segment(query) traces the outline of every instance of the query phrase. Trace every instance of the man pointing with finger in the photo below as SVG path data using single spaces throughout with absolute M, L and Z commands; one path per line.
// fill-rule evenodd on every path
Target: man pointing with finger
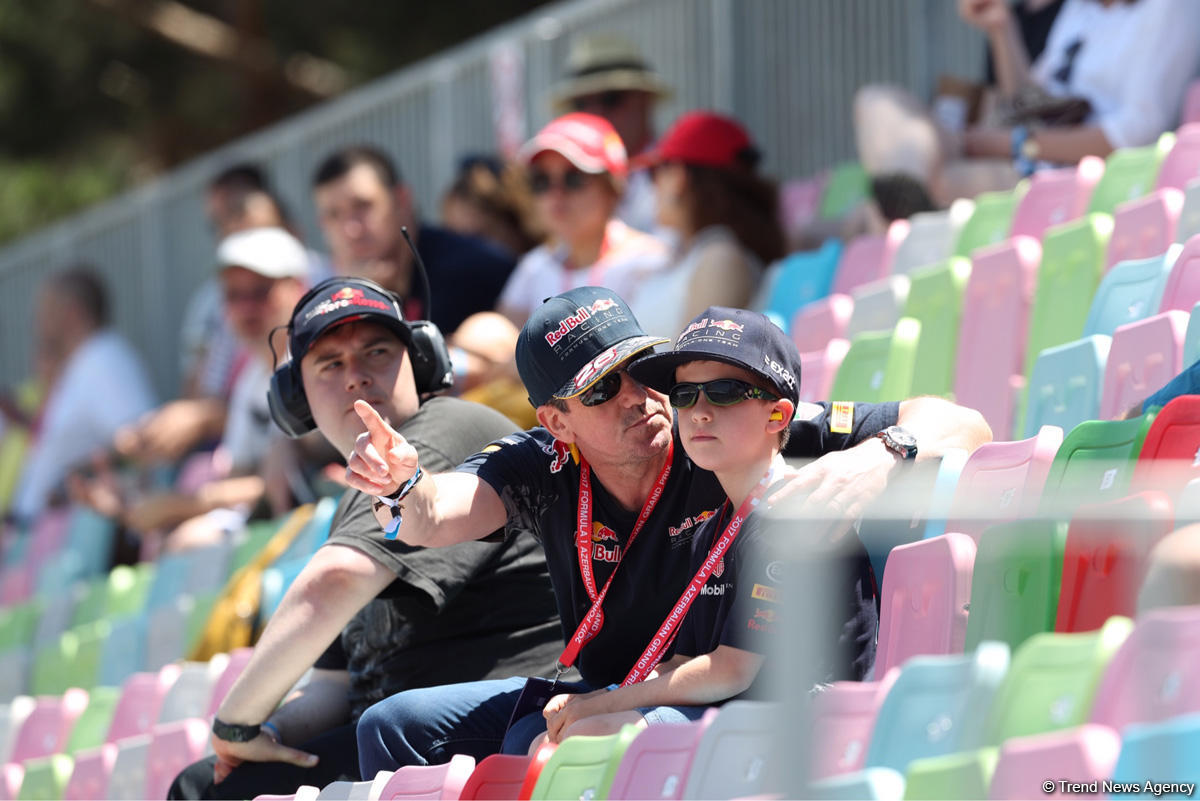
M 503 526 L 507 536 L 532 531 L 544 548 L 568 645 L 558 660 L 563 667 L 576 667 L 586 689 L 639 680 L 631 670 L 690 579 L 690 541 L 697 528 L 720 509 L 726 498 L 714 475 L 693 465 L 679 445 L 667 397 L 629 377 L 625 366 L 663 341 L 645 335 L 621 298 L 604 288 L 584 287 L 551 298 L 535 311 L 521 332 L 516 355 L 518 368 L 542 427 L 497 440 L 450 473 L 426 475 L 414 450 L 401 435 L 360 405 L 369 430 L 358 438 L 346 472 L 352 487 L 381 498 L 376 517 L 405 542 L 440 547 L 483 537 Z M 852 517 L 886 485 L 889 472 L 903 459 L 938 457 L 946 446 L 973 449 L 991 437 L 979 414 L 935 398 L 900 403 L 812 405 L 791 426 L 786 456 L 821 457 L 801 470 L 792 483 Z M 506 728 L 525 681 L 508 679 L 408 691 L 379 703 L 363 714 L 357 731 L 362 775 L 406 765 L 444 762 L 456 752 L 481 757 L 501 749 L 521 753 L 545 725 L 539 709 Z M 844 678 L 861 678 L 874 659 L 875 581 L 868 563 L 857 577 L 860 604 L 843 629 Z M 704 319 L 715 336 L 740 336 L 736 322 Z

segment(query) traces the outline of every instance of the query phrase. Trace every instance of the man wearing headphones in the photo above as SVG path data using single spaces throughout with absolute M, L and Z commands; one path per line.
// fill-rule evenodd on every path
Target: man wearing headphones
M 530 534 L 496 543 L 471 542 L 451 549 L 420 549 L 380 538 L 371 497 L 350 489 L 341 499 L 328 539 L 294 582 L 260 639 L 251 662 L 222 703 L 214 719 L 212 743 L 216 756 L 189 766 L 174 782 L 171 798 L 250 798 L 260 794 L 293 792 L 300 784 L 323 786 L 337 779 L 359 779 L 354 721 L 369 705 L 400 690 L 488 677 L 550 673 L 561 633 L 544 557 Z M 288 329 L 290 360 L 275 370 L 269 395 L 272 417 L 287 434 L 297 437 L 316 428 L 340 451 L 348 454 L 364 427 L 353 406 L 364 400 L 417 447 L 423 463 L 447 471 L 491 441 L 514 432 L 512 423 L 491 409 L 452 398 L 423 396 L 449 386 L 451 365 L 439 330 L 428 321 L 405 322 L 396 296 L 364 278 L 333 278 L 314 287 L 295 307 Z M 313 678 L 277 709 L 280 700 L 311 666 Z

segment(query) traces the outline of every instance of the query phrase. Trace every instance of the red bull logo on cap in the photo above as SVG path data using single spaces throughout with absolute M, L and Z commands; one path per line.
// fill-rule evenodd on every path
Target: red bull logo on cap
M 345 287 L 331 294 L 330 299 L 335 301 L 344 299 L 348 300 L 356 298 L 361 298 L 365 295 L 362 290 L 349 287 Z
M 744 325 L 736 323 L 731 320 L 725 319 L 727 320 L 714 320 L 709 323 L 709 327 L 714 327 L 731 332 L 744 332 Z
M 591 304 L 590 309 L 593 313 L 609 310 L 617 307 L 617 302 L 611 298 L 601 298 L 596 300 Z
M 360 306 L 390 312 L 398 316 L 398 312 L 392 304 L 366 297 L 362 290 L 349 287 L 344 287 L 330 294 L 330 296 L 307 312 L 304 317 L 304 323 L 316 316 L 327 314 L 349 306 Z

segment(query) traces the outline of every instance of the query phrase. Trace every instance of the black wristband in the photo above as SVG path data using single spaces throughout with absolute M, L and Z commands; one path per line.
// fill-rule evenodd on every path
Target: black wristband
M 228 742 L 247 742 L 255 739 L 261 733 L 261 724 L 232 724 L 226 723 L 214 717 L 212 727 L 212 734 L 219 739 Z

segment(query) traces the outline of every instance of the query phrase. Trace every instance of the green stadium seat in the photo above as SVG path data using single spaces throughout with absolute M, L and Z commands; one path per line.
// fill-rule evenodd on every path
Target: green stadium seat
M 121 693 L 121 688 L 109 686 L 98 686 L 90 689 L 87 707 L 75 723 L 64 751 L 73 755 L 80 750 L 96 747 L 104 743 Z
M 72 757 L 62 754 L 54 754 L 49 756 L 26 760 L 24 764 L 24 777 L 17 797 L 18 801 L 59 801 L 63 796 L 63 792 L 71 776 L 74 765 Z
M 819 204 L 819 217 L 826 220 L 837 219 L 842 217 L 866 198 L 869 191 L 869 179 L 863 167 L 857 162 L 844 162 L 832 167 Z
M 1009 191 L 980 193 L 975 199 L 974 212 L 963 227 L 955 244 L 954 255 L 967 258 L 978 248 L 997 244 L 1008 237 L 1016 207 L 1024 193 L 1026 187 L 1022 185 L 1016 189 Z
M 106 620 L 97 620 L 74 627 L 63 633 L 56 643 L 40 648 L 35 654 L 30 679 L 31 693 L 38 695 L 58 695 L 73 687 L 89 689 L 96 685 L 105 644 L 111 633 L 111 624 Z
M 1155 416 L 1154 411 L 1135 418 L 1111 421 L 1090 420 L 1080 423 L 1067 434 L 1054 459 L 1042 494 L 1040 512 L 1066 521 L 1080 503 L 1095 503 L 1122 497 L 1129 487 L 1143 442 Z
M 1175 133 L 1168 132 L 1161 135 L 1156 143 L 1136 148 L 1122 148 L 1114 151 L 1107 157 L 1105 171 L 1092 193 L 1088 211 L 1112 214 L 1121 203 L 1141 197 L 1153 191 L 1162 162 L 1175 143 Z
M 917 320 L 921 326 L 910 391 L 910 395 L 926 395 L 951 396 L 953 389 L 959 332 L 966 286 L 971 274 L 972 264 L 967 258 L 954 257 L 941 263 L 919 269 L 910 275 L 911 286 L 902 316 Z
M 835 399 L 852 399 L 858 402 L 876 402 L 910 398 L 919 340 L 921 335 L 921 323 L 910 318 L 901 318 L 894 331 L 868 332 L 855 336 L 834 380 L 831 397 Z
M 38 619 L 41 613 L 41 601 L 37 599 L 32 599 L 21 603 L 0 609 L 0 652 L 19 645 L 28 645 L 32 643 Z
M 564 739 L 543 768 L 532 793 L 531 799 L 592 798 L 606 798 L 622 756 L 639 731 L 638 726 L 626 725 L 616 734 L 599 737 L 575 736 Z

